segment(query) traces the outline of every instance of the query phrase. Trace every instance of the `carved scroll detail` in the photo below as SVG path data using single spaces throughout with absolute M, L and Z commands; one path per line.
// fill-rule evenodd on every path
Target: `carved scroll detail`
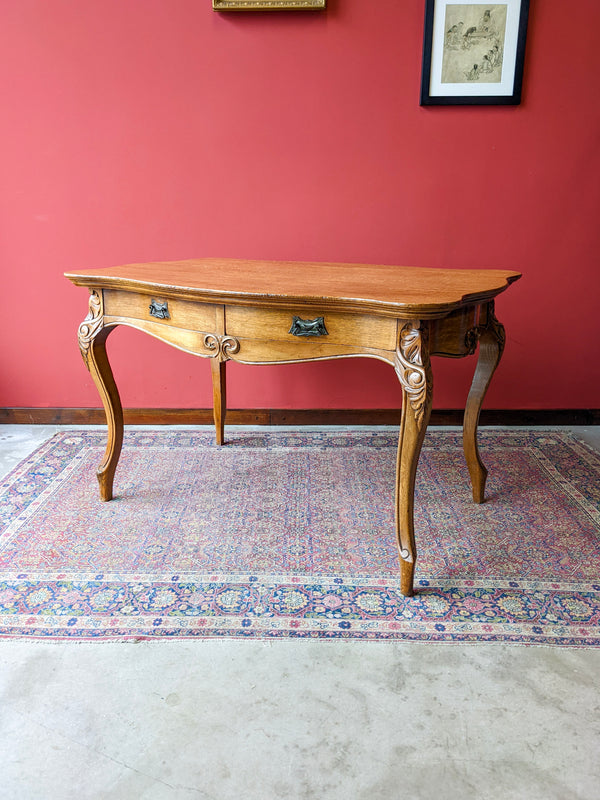
M 238 352 L 240 348 L 240 342 L 236 338 L 229 336 L 225 336 L 220 339 L 221 351 L 223 357 L 228 358 L 232 355 Z
M 490 331 L 497 340 L 501 355 L 505 345 L 505 331 L 504 327 L 495 316 L 494 301 L 492 300 L 487 304 L 486 322 L 470 328 L 465 334 L 464 341 L 468 356 L 474 354 L 482 334 L 486 331 Z
M 240 342 L 235 337 L 229 336 L 220 336 L 210 333 L 204 335 L 204 346 L 212 353 L 212 357 L 219 357 L 226 361 L 232 355 L 238 352 L 240 348 Z
M 492 332 L 498 341 L 499 351 L 499 358 L 502 354 L 505 346 L 505 340 L 506 338 L 504 326 L 500 323 L 495 315 L 495 304 L 493 300 L 489 302 L 488 307 L 487 323 L 486 328 Z
M 423 326 L 419 323 L 406 322 L 400 332 L 398 345 L 395 356 L 395 369 L 401 384 L 415 414 L 415 418 L 418 423 L 422 422 L 424 416 L 427 397 L 427 389 L 432 380 L 429 358 L 425 356 L 428 344 L 428 328 Z
M 480 328 L 476 326 L 469 329 L 465 334 L 464 341 L 467 352 L 466 355 L 473 355 L 477 347 L 479 341 L 480 333 Z
M 80 325 L 78 331 L 78 339 L 80 350 L 87 365 L 87 359 L 92 341 L 98 332 L 103 326 L 103 305 L 101 296 L 98 291 L 92 289 L 89 299 L 89 310 L 87 315 L 84 320 Z
M 205 334 L 203 342 L 205 347 L 209 350 L 213 352 L 216 357 L 220 351 L 220 346 L 219 339 L 216 335 L 212 334 Z

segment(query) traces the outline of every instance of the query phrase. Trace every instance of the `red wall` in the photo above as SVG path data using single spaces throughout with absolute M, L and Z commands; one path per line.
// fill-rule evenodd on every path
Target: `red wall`
M 565 10 L 564 0 L 532 0 L 521 107 L 422 108 L 418 105 L 424 0 L 330 0 L 327 12 L 213 13 L 210 0 L 8 0 L 0 3 L 0 272 L 0 406 L 98 406 L 98 397 L 79 356 L 74 332 L 87 310 L 86 294 L 61 277 L 64 270 L 140 261 L 214 255 L 254 258 L 328 260 L 454 267 L 496 267 L 522 270 L 526 276 L 497 302 L 498 314 L 507 326 L 507 350 L 486 405 L 497 408 L 600 407 L 598 278 L 600 169 L 597 41 L 600 13 L 598 0 L 578 0 Z M 393 370 L 378 362 L 360 359 L 309 365 L 263 368 L 230 366 L 229 407 L 393 407 L 400 393 Z M 111 336 L 110 347 L 125 406 L 206 407 L 212 404 L 208 364 L 125 328 Z M 435 361 L 435 405 L 442 409 L 463 404 L 473 359 L 457 362 Z

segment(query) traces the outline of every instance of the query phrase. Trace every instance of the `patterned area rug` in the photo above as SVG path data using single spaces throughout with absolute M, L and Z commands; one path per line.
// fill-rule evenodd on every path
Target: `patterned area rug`
M 100 503 L 94 471 L 104 452 L 104 431 L 65 431 L 38 449 L 0 484 L 0 635 L 16 637 L 110 639 L 173 637 L 302 637 L 534 643 L 594 647 L 600 646 L 600 457 L 583 443 L 563 432 L 480 432 L 480 448 L 490 473 L 485 504 L 473 504 L 459 433 L 431 429 L 424 444 L 417 478 L 416 527 L 419 552 L 414 599 L 401 596 L 393 518 L 393 493 L 396 447 L 396 432 L 229 432 L 228 445 L 217 448 L 211 431 L 128 431 L 111 502 Z

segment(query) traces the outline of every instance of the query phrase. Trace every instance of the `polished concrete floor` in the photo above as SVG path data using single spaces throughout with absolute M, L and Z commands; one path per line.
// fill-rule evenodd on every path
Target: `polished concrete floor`
M 67 643 L 0 641 L 0 798 L 20 800 L 164 800 L 195 798 L 209 800 L 397 800 L 600 800 L 600 651 L 505 645 L 450 645 L 389 642 L 223 641 L 121 643 Z M 0 474 L 7 471 L 58 428 L 34 426 L 0 426 Z M 600 427 L 574 431 L 600 451 Z

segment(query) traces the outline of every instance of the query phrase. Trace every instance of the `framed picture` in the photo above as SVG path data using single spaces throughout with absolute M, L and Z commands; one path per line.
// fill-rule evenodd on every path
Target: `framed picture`
M 322 9 L 326 8 L 326 0 L 213 0 L 213 10 L 219 11 L 226 10 L 283 10 Z
M 511 0 L 483 3 L 479 0 L 426 0 L 421 96 L 421 105 L 479 104 L 520 104 L 529 5 L 529 0 Z

